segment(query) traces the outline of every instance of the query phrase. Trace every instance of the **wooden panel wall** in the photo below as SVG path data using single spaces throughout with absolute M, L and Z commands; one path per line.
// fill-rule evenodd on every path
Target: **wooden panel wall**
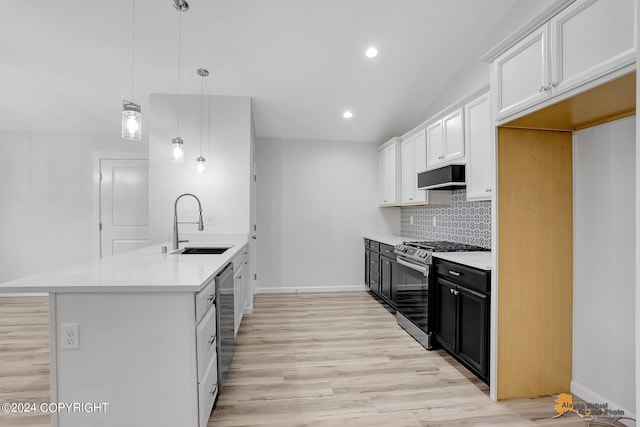
M 573 281 L 572 172 L 572 134 L 568 132 L 498 128 L 498 238 L 499 242 L 498 265 L 498 399 L 535 396 L 569 391 L 572 374 L 572 291 Z

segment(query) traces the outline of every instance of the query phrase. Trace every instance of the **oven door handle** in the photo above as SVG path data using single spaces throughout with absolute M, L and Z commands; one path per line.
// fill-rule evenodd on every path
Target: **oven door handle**
M 398 257 L 396 261 L 400 264 L 407 267 L 420 272 L 424 274 L 426 276 L 428 276 L 428 268 L 427 266 L 423 266 L 406 261 L 402 258 Z

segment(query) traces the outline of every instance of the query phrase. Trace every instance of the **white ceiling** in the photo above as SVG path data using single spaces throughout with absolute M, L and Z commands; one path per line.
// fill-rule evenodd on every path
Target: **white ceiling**
M 189 0 L 190 10 L 182 15 L 182 94 L 200 94 L 200 80 L 195 69 L 205 66 L 212 74 L 206 79 L 211 94 L 252 96 L 256 134 L 260 137 L 381 141 L 403 133 L 425 119 L 425 110 L 461 67 L 476 59 L 488 35 L 518 0 Z M 121 100 L 130 98 L 132 0 L 90 0 L 71 2 L 44 0 L 3 1 L 0 23 L 0 131 L 21 131 L 120 133 Z M 148 93 L 177 93 L 178 14 L 169 0 L 136 0 L 135 100 L 148 111 Z M 374 61 L 364 57 L 364 49 L 374 44 L 381 53 Z M 349 122 L 340 116 L 347 107 L 355 115 Z

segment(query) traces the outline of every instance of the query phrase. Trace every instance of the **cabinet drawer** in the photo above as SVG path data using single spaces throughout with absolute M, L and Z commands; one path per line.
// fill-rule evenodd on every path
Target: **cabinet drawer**
M 198 323 L 209 309 L 214 305 L 215 301 L 215 281 L 213 278 L 203 290 L 196 294 L 195 299 L 195 305 L 196 323 Z
M 375 280 L 377 283 L 379 280 L 379 273 L 377 269 L 375 270 L 371 269 L 369 273 L 370 277 L 370 280 Z
M 380 246 L 380 253 L 386 257 L 391 259 L 396 260 L 396 255 L 394 252 L 394 247 L 386 244 L 381 243 Z
M 380 243 L 375 241 L 370 241 L 370 249 L 376 251 L 376 252 L 380 252 Z
M 379 268 L 380 256 L 379 254 L 372 252 L 371 251 L 370 258 L 370 269 L 377 272 Z
M 437 259 L 435 260 L 436 272 L 438 276 L 447 278 L 457 284 L 460 284 L 474 290 L 475 290 L 485 293 L 490 293 L 489 271 L 481 270 L 455 263 L 454 263 Z
M 199 427 L 206 427 L 218 392 L 217 383 L 217 357 L 214 356 L 207 367 L 202 381 L 198 385 L 199 411 Z
M 217 329 L 216 326 L 216 309 L 214 305 L 207 313 L 197 327 L 196 344 L 197 354 L 198 376 L 199 380 L 203 378 L 206 368 L 211 358 L 215 356 L 217 347 L 216 342 Z

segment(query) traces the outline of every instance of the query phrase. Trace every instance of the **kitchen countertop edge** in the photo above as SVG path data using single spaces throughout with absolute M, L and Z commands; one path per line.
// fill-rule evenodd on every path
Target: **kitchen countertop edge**
M 222 246 L 233 245 L 225 253 L 218 255 L 189 255 L 162 253 L 162 247 L 168 243 L 153 245 L 112 257 L 107 258 L 0 283 L 0 297 L 4 294 L 53 293 L 140 293 L 155 292 L 160 293 L 199 292 L 227 265 L 233 260 L 248 243 L 248 236 L 243 234 L 231 237 L 226 237 L 224 241 L 214 240 L 198 240 L 186 246 Z M 136 277 L 142 278 L 137 282 Z
M 484 270 L 492 271 L 492 259 L 490 251 L 481 252 L 434 252 L 433 257 L 453 262 Z M 372 234 L 364 234 L 363 238 L 394 246 L 403 242 L 403 241 L 420 240 L 415 238 L 404 237 L 396 235 L 392 235 Z

